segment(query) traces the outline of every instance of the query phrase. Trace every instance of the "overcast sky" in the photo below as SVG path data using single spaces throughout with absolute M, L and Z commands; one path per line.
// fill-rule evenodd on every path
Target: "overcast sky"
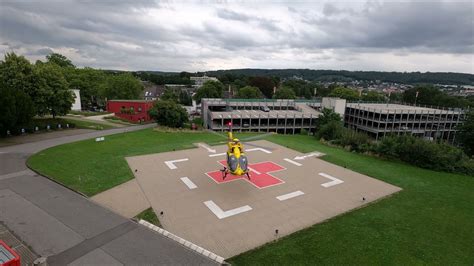
M 54 51 L 67 56 L 78 66 L 89 66 L 107 69 L 181 71 L 199 71 L 238 68 L 292 68 L 403 71 L 444 71 L 474 73 L 474 2 L 416 1 L 412 2 L 404 1 L 325 2 L 295 1 L 167 1 L 163 2 L 122 0 L 84 1 L 34 0 L 0 0 L 0 53 L 13 51 L 35 61 Z

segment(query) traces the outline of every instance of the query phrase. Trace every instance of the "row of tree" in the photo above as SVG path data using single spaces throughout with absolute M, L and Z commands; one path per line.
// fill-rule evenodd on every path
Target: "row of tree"
M 456 137 L 462 148 L 452 146 L 442 141 L 432 142 L 409 135 L 399 135 L 387 136 L 380 141 L 376 142 L 364 133 L 355 131 L 344 127 L 340 115 L 329 109 L 324 109 L 318 121 L 316 136 L 329 142 L 346 148 L 352 151 L 375 154 L 392 159 L 397 159 L 420 167 L 439 171 L 456 172 L 470 175 L 474 175 L 474 159 L 471 158 L 474 154 L 474 111 L 468 112 L 466 121 L 458 129 L 458 133 Z
M 0 64 L 0 134 L 5 134 L 7 130 L 12 131 L 28 124 L 34 116 L 52 115 L 53 117 L 66 114 L 70 109 L 74 100 L 72 89 L 80 89 L 82 107 L 105 106 L 105 99 L 134 99 L 138 98 L 143 89 L 142 85 L 139 80 L 129 73 L 112 73 L 90 68 L 77 69 L 70 60 L 62 55 L 54 53 L 47 56 L 45 62 L 37 60 L 33 65 L 24 56 L 19 56 L 14 53 L 6 53 Z
M 474 84 L 474 74 L 442 72 L 428 72 L 424 73 L 418 72 L 390 72 L 368 71 L 349 71 L 297 69 L 234 69 L 232 70 L 222 70 L 206 72 L 209 75 L 218 77 L 221 81 L 237 78 L 241 80 L 246 77 L 259 76 L 283 79 L 290 79 L 296 76 L 306 80 L 315 81 L 345 82 L 355 80 L 371 82 L 379 81 L 386 82 L 391 82 L 407 84 L 429 83 L 434 84 L 465 84 L 470 85 Z

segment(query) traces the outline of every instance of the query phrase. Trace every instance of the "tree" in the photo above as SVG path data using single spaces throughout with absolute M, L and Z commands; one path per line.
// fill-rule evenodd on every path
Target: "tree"
M 278 89 L 274 95 L 273 98 L 278 99 L 295 99 L 296 97 L 294 90 L 288 87 L 283 87 L 279 89 Z
M 49 112 L 54 118 L 58 115 L 65 115 L 70 110 L 74 100 L 73 92 L 69 89 L 69 85 L 64 77 L 60 68 L 58 65 L 49 63 L 47 64 L 43 64 L 37 68 L 37 72 L 40 79 L 39 87 L 41 88 L 41 91 L 46 92 L 42 96 L 43 105 L 37 110 L 41 116 Z
M 162 100 L 168 101 L 172 101 L 177 103 L 178 101 L 178 95 L 173 89 L 169 88 L 165 88 L 164 92 L 163 93 L 160 98 Z
M 237 98 L 246 99 L 258 98 L 262 98 L 262 94 L 260 90 L 256 87 L 247 86 L 240 88 L 237 93 Z
M 108 99 L 139 99 L 140 94 L 143 90 L 143 86 L 138 79 L 133 76 L 132 74 L 128 73 L 123 73 L 125 74 L 110 75 L 105 83 L 100 90 L 101 96 Z
M 308 82 L 303 80 L 298 80 L 292 79 L 285 81 L 282 85 L 284 86 L 282 87 L 287 87 L 292 89 L 297 97 L 303 97 L 307 99 L 311 99 L 314 95 L 315 90 L 316 88 L 318 92 L 321 86 L 317 83 L 313 82 Z
M 409 103 L 415 103 L 420 104 L 433 105 L 437 105 L 437 99 L 435 98 L 439 98 L 442 93 L 439 89 L 431 85 L 418 85 L 415 87 L 404 91 L 403 96 L 403 101 Z M 418 97 L 416 97 L 417 91 L 418 93 Z
M 62 68 L 63 73 L 71 89 L 76 89 L 80 90 L 82 108 L 87 109 L 94 106 L 98 106 L 103 105 L 103 100 L 100 96 L 99 88 L 103 87 L 107 80 L 107 75 L 103 71 L 86 67 L 82 69 L 74 68 Z
M 179 103 L 185 106 L 191 106 L 192 104 L 192 98 L 190 94 L 185 90 L 181 90 L 179 94 Z
M 220 82 L 219 81 L 215 81 L 209 80 L 211 81 L 207 81 L 199 88 L 194 96 L 194 99 L 198 102 L 196 103 L 200 103 L 202 98 L 221 98 L 223 94 L 224 89 L 224 85 Z
M 380 102 L 385 100 L 385 96 L 381 93 L 374 91 L 368 91 L 367 93 L 362 95 L 362 99 L 363 101 L 376 102 Z
M 4 61 L 0 61 L 0 134 L 5 134 L 7 130 L 11 130 L 16 127 L 28 124 L 35 113 L 35 107 L 30 95 L 37 91 L 37 79 L 33 67 L 27 59 L 22 56 L 18 56 L 14 53 L 7 53 L 4 57 Z
M 341 87 L 337 87 L 328 95 L 331 97 L 337 97 L 351 101 L 352 100 L 358 100 L 359 98 L 357 91 L 353 90 L 353 89 Z
M 342 120 L 340 115 L 331 109 L 327 108 L 325 108 L 320 112 L 323 113 L 319 116 L 317 125 L 320 127 L 333 121 L 336 122 L 341 123 Z
M 58 53 L 52 53 L 46 56 L 47 62 L 48 63 L 50 63 L 58 65 L 60 67 L 68 67 L 75 68 L 71 60 L 70 60 L 66 57 Z
M 156 101 L 152 109 L 149 110 L 149 113 L 152 118 L 156 120 L 157 124 L 170 127 L 176 128 L 183 127 L 184 123 L 188 122 L 188 116 L 186 110 L 178 104 L 176 102 L 172 101 L 158 100 L 160 101 Z
M 14 53 L 6 53 L 4 57 L 4 61 L 0 61 L 0 82 L 3 88 L 8 88 L 16 90 L 21 90 L 27 94 L 33 99 L 36 97 L 37 93 L 38 85 L 37 87 L 38 78 L 34 70 L 34 66 L 23 56 L 18 56 Z
M 20 127 L 28 124 L 31 120 L 34 115 L 34 107 L 33 103 L 31 99 L 26 93 L 22 91 L 4 87 L 0 85 L 0 135 L 5 135 L 8 130 L 12 131 Z
M 417 85 L 416 87 L 406 90 L 403 94 L 403 101 L 410 103 L 414 103 L 419 104 L 437 106 L 465 108 L 471 105 L 471 102 L 467 99 L 461 97 L 451 96 L 432 85 Z M 416 97 L 417 91 L 418 93 L 418 97 Z
M 259 88 L 263 95 L 268 98 L 272 98 L 273 94 L 273 90 L 275 86 L 274 82 L 271 78 L 267 77 L 258 76 L 256 77 L 251 77 L 248 83 L 251 86 Z
M 473 156 L 474 154 L 474 110 L 471 109 L 466 115 L 465 119 L 462 125 L 458 127 L 457 138 L 458 142 L 462 145 L 463 149 L 468 156 Z

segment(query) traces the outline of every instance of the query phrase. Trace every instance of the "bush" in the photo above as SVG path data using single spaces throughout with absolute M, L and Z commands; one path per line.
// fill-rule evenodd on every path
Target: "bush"
M 352 151 L 363 152 L 371 151 L 372 149 L 371 142 L 368 136 L 368 135 L 345 128 L 343 128 L 341 132 L 341 136 L 340 137 L 336 142 L 338 144 L 344 147 L 350 147 L 351 152 Z
M 188 122 L 188 116 L 186 110 L 178 104 L 172 101 L 167 101 L 159 100 L 161 101 L 156 101 L 152 109 L 149 110 L 150 116 L 155 119 L 158 124 L 161 125 L 170 127 L 175 128 L 183 127 L 184 123 Z
M 468 158 L 461 149 L 457 148 L 445 143 L 438 143 L 432 142 L 409 135 L 403 135 L 401 136 L 392 136 L 383 138 L 376 148 L 376 151 L 383 156 L 391 158 L 396 158 L 413 165 L 420 167 L 439 171 L 456 172 L 474 175 L 474 161 Z
M 326 140 L 335 140 L 340 138 L 344 129 L 342 124 L 338 121 L 330 121 L 320 127 L 316 135 L 318 139 L 322 138 Z

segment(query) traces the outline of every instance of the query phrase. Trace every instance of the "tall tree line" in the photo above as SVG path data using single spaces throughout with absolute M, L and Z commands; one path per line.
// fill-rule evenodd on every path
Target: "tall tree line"
M 62 55 L 54 53 L 47 56 L 44 62 L 39 60 L 32 64 L 23 56 L 18 55 L 12 52 L 4 54 L 4 58 L 0 63 L 0 134 L 4 135 L 7 130 L 14 130 L 29 123 L 34 116 L 52 115 L 54 117 L 67 114 L 74 101 L 74 95 L 71 89 L 79 89 L 83 108 L 100 105 L 104 105 L 105 99 L 134 99 L 138 98 L 143 89 L 141 82 L 129 73 L 109 74 L 103 71 L 90 68 L 76 68 L 70 60 Z

